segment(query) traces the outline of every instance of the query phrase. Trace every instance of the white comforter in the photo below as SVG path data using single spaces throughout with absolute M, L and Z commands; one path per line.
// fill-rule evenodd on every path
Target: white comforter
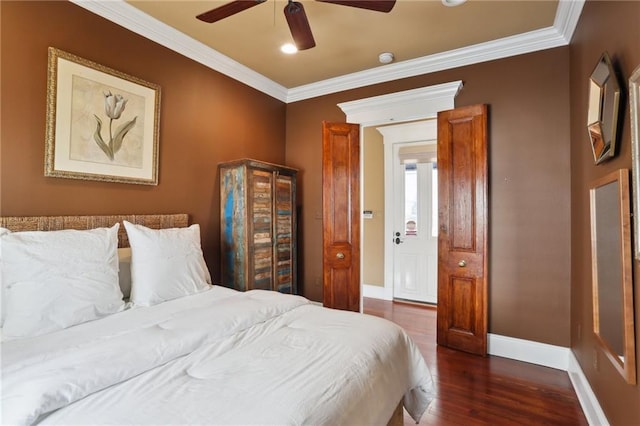
M 137 308 L 37 338 L 2 342 L 2 424 L 199 424 L 294 424 L 298 425 L 385 424 L 403 394 L 404 406 L 417 422 L 433 396 L 431 377 L 422 357 L 413 343 L 399 327 L 383 319 L 361 314 L 327 309 L 311 304 L 305 298 L 258 290 L 242 293 L 215 286 L 208 291 L 148 308 Z

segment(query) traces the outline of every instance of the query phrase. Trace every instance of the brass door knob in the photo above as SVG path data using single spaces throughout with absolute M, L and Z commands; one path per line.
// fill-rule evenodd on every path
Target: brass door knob
M 462 268 L 465 267 L 466 267 L 467 264 L 465 260 L 462 260 L 458 262 L 458 266 Z
M 340 259 L 344 259 L 345 257 L 344 253 L 340 252 L 339 251 L 336 255 L 336 258 Z

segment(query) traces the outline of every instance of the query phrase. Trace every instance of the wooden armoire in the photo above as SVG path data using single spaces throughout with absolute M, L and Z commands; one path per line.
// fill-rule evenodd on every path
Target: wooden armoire
M 221 263 L 222 285 L 242 291 L 256 289 L 274 290 L 284 293 L 297 294 L 296 245 L 296 179 L 297 169 L 250 159 L 244 159 L 219 164 L 221 190 L 220 217 L 221 231 Z

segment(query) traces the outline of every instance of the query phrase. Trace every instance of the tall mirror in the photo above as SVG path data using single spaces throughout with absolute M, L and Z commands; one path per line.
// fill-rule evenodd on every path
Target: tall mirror
M 590 189 L 593 284 L 593 307 L 594 331 L 606 355 L 629 384 L 636 384 L 632 270 L 632 261 L 630 228 L 629 169 L 621 169 L 595 181 Z

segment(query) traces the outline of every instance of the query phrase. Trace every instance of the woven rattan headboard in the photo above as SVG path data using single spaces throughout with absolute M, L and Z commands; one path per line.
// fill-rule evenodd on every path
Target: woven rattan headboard
M 131 223 L 143 225 L 150 228 L 157 229 L 161 229 L 179 227 L 186 227 L 189 223 L 189 219 L 187 214 L 159 214 L 155 215 L 121 215 L 99 216 L 43 216 L 21 217 L 0 217 L 0 226 L 8 229 L 13 232 L 26 231 L 48 231 L 68 229 L 73 229 L 82 230 L 100 227 L 110 227 L 119 222 L 126 220 Z M 124 226 L 121 225 L 118 236 L 119 247 L 130 247 Z

